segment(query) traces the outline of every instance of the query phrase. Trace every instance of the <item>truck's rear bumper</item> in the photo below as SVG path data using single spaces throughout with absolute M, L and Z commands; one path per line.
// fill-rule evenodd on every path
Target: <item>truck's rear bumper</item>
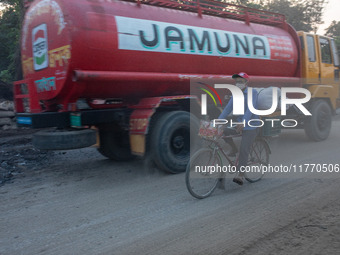
M 17 125 L 20 126 L 35 128 L 45 128 L 54 127 L 61 128 L 76 127 L 91 126 L 95 126 L 103 124 L 116 123 L 122 123 L 127 124 L 129 115 L 130 115 L 132 110 L 123 108 L 125 109 L 111 109 L 89 110 L 82 111 L 76 112 L 56 112 L 34 113 L 16 113 L 17 121 Z
M 70 127 L 70 113 L 68 112 L 48 112 L 44 113 L 17 113 L 16 116 L 17 121 L 17 125 L 22 127 L 41 128 L 55 127 L 62 128 Z

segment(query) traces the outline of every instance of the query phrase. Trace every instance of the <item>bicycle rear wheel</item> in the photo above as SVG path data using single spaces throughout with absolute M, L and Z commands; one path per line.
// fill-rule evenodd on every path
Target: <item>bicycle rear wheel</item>
M 192 196 L 196 198 L 201 199 L 205 198 L 211 195 L 214 190 L 215 190 L 222 175 L 221 171 L 217 170 L 216 166 L 222 167 L 222 161 L 219 154 L 215 151 L 209 148 L 202 148 L 195 153 L 191 158 L 187 166 L 185 180 L 186 178 L 186 185 L 189 192 Z
M 266 141 L 262 138 L 256 138 L 253 144 L 249 155 L 248 164 L 252 171 L 247 171 L 245 174 L 245 179 L 250 182 L 253 183 L 258 181 L 262 179 L 263 175 L 264 175 L 262 171 L 261 166 L 267 166 L 269 163 L 269 158 L 270 150 L 268 145 Z

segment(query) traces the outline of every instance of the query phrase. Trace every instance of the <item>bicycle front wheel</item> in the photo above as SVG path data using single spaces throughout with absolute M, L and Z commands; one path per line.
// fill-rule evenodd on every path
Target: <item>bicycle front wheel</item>
M 196 198 L 201 199 L 205 198 L 211 195 L 214 190 L 215 190 L 222 175 L 221 171 L 218 170 L 218 166 L 222 168 L 222 161 L 219 154 L 215 151 L 209 148 L 202 148 L 195 153 L 191 158 L 187 166 L 185 180 L 186 178 L 186 185 L 189 192 L 192 196 Z
M 262 171 L 261 166 L 267 166 L 269 163 L 269 157 L 270 151 L 269 147 L 267 143 L 264 139 L 260 138 L 256 138 L 251 148 L 247 165 L 251 168 L 245 174 L 245 179 L 250 182 L 253 183 L 258 181 L 261 180 L 264 174 Z

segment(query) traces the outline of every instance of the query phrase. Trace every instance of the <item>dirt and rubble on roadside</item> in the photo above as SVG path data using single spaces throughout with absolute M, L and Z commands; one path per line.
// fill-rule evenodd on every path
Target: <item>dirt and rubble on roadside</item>
M 13 98 L 13 90 L 11 85 L 0 80 L 0 186 L 5 183 L 9 183 L 16 177 L 28 172 L 28 170 L 34 170 L 43 167 L 48 163 L 49 159 L 53 152 L 41 151 L 33 147 L 32 140 L 32 136 L 37 130 L 26 128 L 18 128 L 16 124 L 15 110 Z
M 42 151 L 33 147 L 32 140 L 32 136 L 37 130 L 28 129 L 24 128 L 17 128 L 19 129 L 3 130 L 0 131 L 0 186 L 5 183 L 9 183 L 16 177 L 24 174 L 28 171 L 33 171 L 43 167 L 47 165 L 54 153 L 55 152 L 49 151 Z
M 1 96 L 0 99 L 0 130 L 10 130 L 17 129 L 16 122 L 16 120 L 14 108 L 14 102 L 9 100 L 1 99 Z
M 16 121 L 14 109 L 13 93 L 13 89 L 12 85 L 0 80 L 0 131 L 5 130 L 16 129 Z

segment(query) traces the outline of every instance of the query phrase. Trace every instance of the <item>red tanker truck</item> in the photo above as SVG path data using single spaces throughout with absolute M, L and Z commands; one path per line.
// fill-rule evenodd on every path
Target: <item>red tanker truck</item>
M 190 93 L 190 80 L 221 78 L 231 81 L 232 73 L 247 72 L 251 78 L 251 86 L 303 87 L 311 92 L 312 100 L 305 105 L 313 115 L 307 117 L 296 111 L 291 113 L 312 140 L 319 141 L 327 138 L 331 127 L 331 119 L 339 104 L 339 63 L 334 42 L 331 38 L 296 31 L 287 23 L 283 15 L 210 0 L 198 1 L 147 0 L 129 1 L 105 0 L 37 0 L 32 3 L 26 13 L 22 29 L 21 46 L 24 80 L 16 82 L 14 86 L 18 125 L 41 129 L 48 128 L 35 134 L 33 141 L 36 147 L 51 150 L 80 148 L 94 145 L 99 141 L 99 152 L 112 160 L 128 160 L 135 156 L 150 156 L 157 165 L 166 171 L 174 173 L 184 170 L 189 157 L 190 133 L 197 133 L 198 124 L 190 125 L 188 120 L 195 119 L 189 107 L 200 107 L 199 98 Z

